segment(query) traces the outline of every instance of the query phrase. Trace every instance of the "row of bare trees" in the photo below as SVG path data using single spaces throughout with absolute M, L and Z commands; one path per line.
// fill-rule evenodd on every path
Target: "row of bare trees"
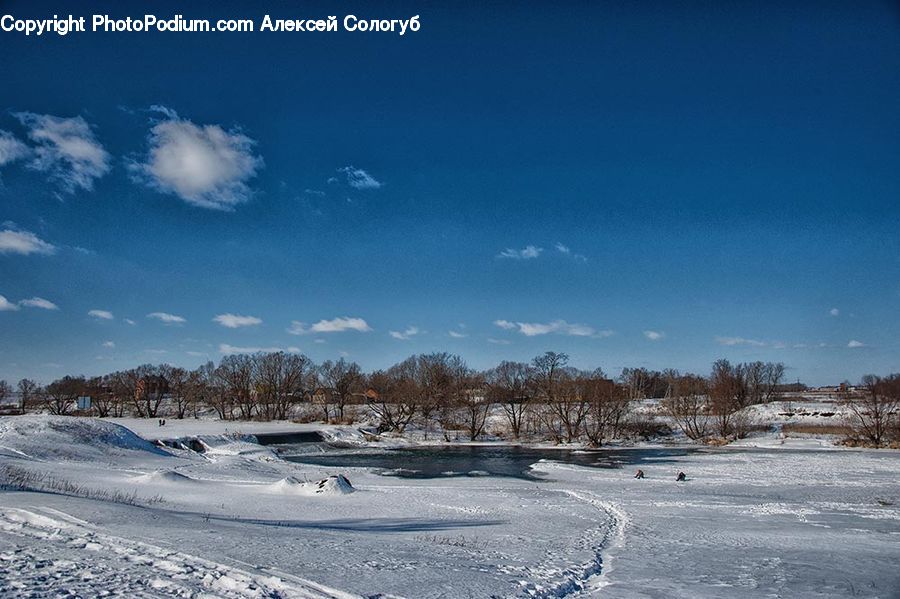
M 715 361 L 709 375 L 682 374 L 674 370 L 653 371 L 642 368 L 624 368 L 615 380 L 600 370 L 580 370 L 569 366 L 567 354 L 547 352 L 528 362 L 505 361 L 486 371 L 475 371 L 458 355 L 439 353 L 416 355 L 386 369 L 364 374 L 358 364 L 341 359 L 316 365 L 305 355 L 277 352 L 227 355 L 217 365 L 210 361 L 194 370 L 166 365 L 146 365 L 93 378 L 66 376 L 44 386 L 23 378 L 15 388 L 0 380 L 0 404 L 17 392 L 21 409 L 38 409 L 59 415 L 74 413 L 78 396 L 90 396 L 92 413 L 102 417 L 131 415 L 150 418 L 161 416 L 183 418 L 213 409 L 220 419 L 289 419 L 297 416 L 299 409 L 315 409 L 324 421 L 346 421 L 348 406 L 365 404 L 367 413 L 377 419 L 380 430 L 402 432 L 412 423 L 422 428 L 426 437 L 438 430 L 445 438 L 462 433 L 474 441 L 485 433 L 494 414 L 503 421 L 505 432 L 515 439 L 538 436 L 565 443 L 583 439 L 597 446 L 620 435 L 636 421 L 632 411 L 637 401 L 655 397 L 669 421 L 691 439 L 734 438 L 746 435 L 750 425 L 745 407 L 772 401 L 778 394 L 786 368 L 780 363 Z M 867 374 L 857 388 L 843 397 L 854 437 L 876 448 L 900 437 L 900 373 L 882 377 Z

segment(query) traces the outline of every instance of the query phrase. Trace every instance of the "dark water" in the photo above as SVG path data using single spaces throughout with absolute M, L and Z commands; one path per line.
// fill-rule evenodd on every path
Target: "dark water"
M 610 449 L 588 450 L 537 449 L 508 446 L 450 446 L 392 449 L 333 449 L 323 445 L 317 448 L 317 453 L 308 452 L 313 448 L 284 445 L 277 448 L 285 460 L 330 467 L 360 467 L 373 469 L 383 475 L 411 478 L 502 476 L 534 480 L 546 480 L 539 474 L 530 469 L 531 465 L 542 460 L 561 462 L 596 468 L 638 467 L 650 463 L 659 464 L 687 454 L 690 449 Z

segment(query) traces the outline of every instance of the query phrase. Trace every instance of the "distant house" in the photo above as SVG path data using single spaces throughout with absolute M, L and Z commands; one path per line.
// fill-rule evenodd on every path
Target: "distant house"
M 333 403 L 336 393 L 335 389 L 327 387 L 319 387 L 314 389 L 310 396 L 312 403 L 324 404 Z
M 165 395 L 169 393 L 169 384 L 166 378 L 158 375 L 150 375 L 142 378 L 137 381 L 135 388 L 135 399 L 140 399 L 144 397 Z

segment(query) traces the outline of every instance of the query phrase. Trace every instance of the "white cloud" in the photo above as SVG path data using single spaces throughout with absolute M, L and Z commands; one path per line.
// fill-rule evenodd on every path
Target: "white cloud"
M 829 312 L 830 315 L 834 317 L 836 317 L 840 315 L 840 310 L 837 308 L 832 308 Z
M 49 310 L 59 310 L 58 306 L 54 303 L 43 298 L 37 297 L 32 298 L 20 301 L 19 304 L 23 306 L 42 309 Z
M 27 112 L 21 112 L 14 115 L 28 130 L 28 137 L 36 144 L 31 152 L 33 157 L 29 165 L 31 169 L 49 173 L 51 178 L 59 183 L 65 192 L 72 193 L 79 188 L 89 191 L 93 189 L 94 180 L 100 178 L 110 170 L 110 156 L 97 140 L 90 126 L 82 117 L 64 118 Z
M 570 247 L 565 245 L 560 242 L 557 242 L 554 247 L 560 253 L 571 258 L 576 261 L 581 262 L 586 262 L 587 258 L 583 255 L 578 253 L 573 253 Z
M 559 334 L 568 336 L 591 337 L 608 337 L 614 334 L 612 331 L 606 330 L 598 331 L 594 328 L 590 326 L 582 324 L 570 323 L 564 320 L 559 319 L 546 323 L 511 322 L 506 320 L 498 320 L 494 321 L 494 325 L 506 330 L 518 330 L 518 332 L 528 337 L 537 336 L 548 334 Z
M 49 255 L 55 253 L 57 248 L 53 245 L 37 237 L 34 233 L 27 231 L 8 229 L 0 231 L 0 254 L 18 254 L 23 255 L 38 254 Z
M 0 311 L 18 311 L 20 308 L 18 304 L 10 302 L 7 298 L 0 294 Z
M 664 332 L 649 330 L 642 332 L 646 338 L 652 341 L 662 340 L 665 336 Z
M 28 156 L 30 152 L 27 146 L 16 138 L 8 131 L 0 130 L 0 167 Z
M 147 318 L 150 318 L 158 320 L 166 324 L 181 324 L 186 322 L 186 319 L 180 316 L 168 313 L 162 312 L 154 312 L 147 315 Z
M 123 319 L 125 323 L 130 325 L 134 325 L 137 323 L 133 320 L 128 318 L 124 318 L 126 319 Z
M 863 343 L 857 340 L 850 340 L 847 345 L 848 348 L 859 348 L 868 347 Z
M 377 189 L 383 186 L 382 182 L 377 181 L 374 177 L 364 170 L 351 165 L 344 167 L 338 169 L 338 172 L 344 173 L 347 180 L 347 184 L 356 189 Z
M 98 319 L 105 320 L 110 320 L 115 319 L 113 315 L 110 311 L 97 309 L 93 309 L 88 312 L 88 315 Z
M 490 338 L 488 338 L 487 341 L 489 343 L 501 345 L 509 345 L 510 341 L 502 339 Z
M 245 316 L 228 313 L 218 315 L 212 320 L 227 328 L 235 328 L 258 325 L 263 322 L 260 318 L 252 316 Z
M 107 348 L 115 348 L 115 343 L 112 341 L 106 341 L 102 343 L 102 347 Z
M 401 332 L 399 331 L 389 331 L 390 336 L 395 339 L 402 340 L 409 340 L 420 333 L 420 330 L 415 326 L 410 326 Z
M 218 125 L 199 126 L 186 119 L 179 119 L 174 112 L 163 107 L 153 107 L 168 118 L 153 125 L 148 137 L 149 151 L 144 163 L 131 165 L 138 179 L 165 193 L 173 193 L 191 205 L 210 209 L 231 210 L 237 205 L 249 200 L 251 191 L 247 184 L 263 165 L 263 159 L 253 152 L 254 141 L 236 130 L 227 131 Z
M 729 346 L 744 346 L 763 347 L 767 345 L 765 342 L 757 340 L 738 337 L 716 337 L 715 339 L 720 345 Z
M 291 346 L 285 348 L 281 347 L 267 347 L 245 346 L 235 346 L 228 344 L 219 344 L 219 353 L 226 355 L 233 354 L 249 354 L 262 352 L 267 353 L 283 352 L 290 353 L 300 353 L 300 348 Z
M 500 252 L 497 256 L 499 258 L 522 259 L 533 259 L 538 257 L 543 252 L 543 248 L 537 247 L 533 245 L 527 245 L 524 249 L 519 250 L 508 248 Z
M 452 338 L 465 338 L 469 336 L 465 333 L 459 332 L 458 331 L 450 330 L 449 332 L 448 330 L 448 335 Z
M 368 324 L 364 319 L 356 317 L 338 317 L 330 320 L 322 320 L 308 327 L 305 323 L 297 321 L 292 321 L 291 327 L 287 329 L 288 334 L 301 335 L 315 333 L 332 333 L 349 331 L 368 332 L 372 330 Z

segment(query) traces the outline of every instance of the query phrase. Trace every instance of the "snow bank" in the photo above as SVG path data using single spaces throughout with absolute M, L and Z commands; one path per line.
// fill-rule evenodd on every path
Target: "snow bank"
M 130 480 L 134 482 L 146 484 L 171 483 L 180 484 L 196 482 L 195 480 L 173 470 L 159 470 L 146 474 L 137 476 Z
M 105 461 L 111 456 L 144 456 L 148 454 L 171 457 L 169 453 L 141 438 L 125 427 L 98 419 L 47 415 L 0 416 L 0 453 L 13 457 L 20 457 L 43 460 Z
M 282 479 L 265 487 L 271 493 L 301 495 L 307 496 L 312 495 L 342 495 L 352 493 L 356 490 L 344 475 L 340 475 L 333 476 L 313 482 L 303 482 L 294 477 L 290 476 Z

